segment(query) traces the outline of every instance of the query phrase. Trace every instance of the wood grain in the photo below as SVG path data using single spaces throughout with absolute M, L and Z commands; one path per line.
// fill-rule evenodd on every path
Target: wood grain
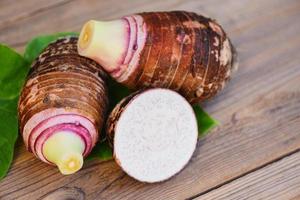
M 22 50 L 26 42 L 35 35 L 60 31 L 78 31 L 83 23 L 89 19 L 109 19 L 136 12 L 156 10 L 187 10 L 206 14 L 216 19 L 224 26 L 236 47 L 239 53 L 240 65 L 239 69 L 227 87 L 214 99 L 203 104 L 204 108 L 222 123 L 221 125 L 200 141 L 191 162 L 180 174 L 166 182 L 155 184 L 146 184 L 135 181 L 126 175 L 111 161 L 105 162 L 95 161 L 86 164 L 83 170 L 72 176 L 61 176 L 56 169 L 40 162 L 24 149 L 22 142 L 18 142 L 13 166 L 8 175 L 0 184 L 0 199 L 49 199 L 53 198 L 94 199 L 182 199 L 202 195 L 209 195 L 211 190 L 232 183 L 241 179 L 250 172 L 263 170 L 265 165 L 273 166 L 273 162 L 288 155 L 300 149 L 300 70 L 299 66 L 300 38 L 300 4 L 299 0 L 269 0 L 261 1 L 257 0 L 237 1 L 233 0 L 225 1 L 216 0 L 190 1 L 178 0 L 154 1 L 150 0 L 132 1 L 100 1 L 96 0 L 84 1 L 56 1 L 52 3 L 30 0 L 32 7 L 23 10 L 16 20 L 11 19 L 9 23 L 5 23 L 12 14 L 0 15 L 0 41 Z M 13 0 L 0 5 L 0 13 L 8 8 L 13 12 Z M 294 165 L 287 161 L 287 171 L 292 170 Z M 280 192 L 276 189 L 268 191 L 270 195 L 275 195 Z M 17 1 L 22 5 L 26 1 Z M 247 196 L 252 193 L 243 193 Z M 294 173 L 299 175 L 299 170 Z M 252 190 L 257 191 L 257 187 Z
M 0 26 L 1 34 L 5 34 L 9 31 L 10 27 L 13 27 L 13 32 L 17 34 L 22 37 L 24 37 L 24 26 L 15 26 L 16 23 L 20 21 L 25 20 L 32 17 L 44 12 L 47 10 L 51 10 L 61 6 L 73 0 L 55 0 L 51 1 L 43 0 L 39 1 L 33 0 L 27 0 L 21 3 L 17 1 L 5 0 L 0 0 Z M 11 46 L 17 46 L 19 47 L 24 46 L 27 41 L 15 41 L 11 43 L 4 38 L 0 37 L 0 41 L 5 43 Z M 28 28 L 32 31 L 36 30 L 32 21 L 31 20 L 31 24 Z
M 212 199 L 216 200 L 231 199 L 237 199 L 241 200 L 245 199 L 250 200 L 255 200 L 259 199 L 268 200 L 277 200 L 296 199 L 300 198 L 300 155 L 300 151 L 292 155 L 272 164 L 240 178 L 234 181 L 195 199 L 200 200 L 208 200 Z

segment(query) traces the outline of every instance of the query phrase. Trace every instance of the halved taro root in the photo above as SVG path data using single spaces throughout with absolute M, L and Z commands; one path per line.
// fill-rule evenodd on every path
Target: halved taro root
M 78 55 L 77 50 L 77 37 L 59 39 L 48 46 L 36 60 L 33 64 L 23 88 L 19 101 L 18 110 L 19 117 L 20 131 L 23 137 L 25 144 L 29 151 L 33 152 L 38 158 L 47 163 L 57 165 L 62 174 L 70 174 L 76 172 L 82 167 L 83 161 L 83 157 L 89 154 L 98 139 L 98 130 L 102 127 L 108 103 L 107 94 L 107 87 L 105 81 L 107 75 L 97 63 L 87 58 Z
M 190 159 L 195 149 L 197 141 L 198 131 L 196 119 L 194 112 L 191 106 L 182 96 L 175 92 L 168 89 L 157 88 L 137 92 L 122 100 L 115 108 L 109 116 L 106 128 L 109 142 L 113 148 L 114 156 L 115 160 L 126 173 L 137 180 L 144 182 L 159 182 L 170 178 L 183 169 Z

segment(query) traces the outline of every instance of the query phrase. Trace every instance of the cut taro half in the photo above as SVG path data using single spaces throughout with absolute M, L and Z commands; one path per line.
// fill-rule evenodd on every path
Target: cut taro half
M 167 89 L 157 88 L 140 91 L 124 99 L 117 105 L 108 118 L 107 127 L 107 132 L 109 141 L 113 148 L 114 152 L 114 157 L 119 166 L 130 176 L 142 182 L 159 182 L 170 178 L 183 169 L 190 159 L 195 149 L 197 141 L 198 131 L 196 119 L 194 112 L 191 106 L 182 96 L 175 92 Z

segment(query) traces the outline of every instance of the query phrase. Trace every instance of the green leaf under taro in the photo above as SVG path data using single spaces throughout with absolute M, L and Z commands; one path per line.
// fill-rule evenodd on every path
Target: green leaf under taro
M 103 161 L 110 160 L 113 158 L 112 154 L 112 150 L 107 141 L 106 140 L 98 143 L 93 149 L 91 153 L 87 158 L 87 160 L 100 159 Z
M 132 93 L 132 91 L 126 87 L 115 81 L 110 78 L 109 78 L 107 82 L 108 87 L 109 103 L 109 112 L 115 107 L 117 103 L 118 103 L 124 98 L 128 96 Z
M 16 140 L 18 136 L 18 130 L 17 109 L 17 97 L 16 99 L 10 100 L 2 100 L 0 110 L 0 180 L 7 174 L 13 158 L 14 147 Z
M 29 69 L 28 64 L 23 58 L 22 56 L 15 52 L 15 51 L 4 45 L 0 44 L 0 99 L 12 99 L 18 96 L 19 94 L 20 89 L 22 86 Z
M 0 44 L 0 180 L 7 174 L 13 158 L 14 147 L 18 134 L 17 106 L 18 97 L 23 84 L 29 69 L 29 65 L 27 61 L 20 55 L 13 50 L 8 47 L 4 45 Z
M 199 137 L 201 137 L 207 134 L 212 128 L 216 127 L 219 123 L 214 119 L 207 113 L 198 105 L 197 105 L 193 106 L 193 108 L 196 116 L 198 127 Z
M 13 155 L 14 145 L 10 145 L 12 144 L 6 140 L 2 138 L 0 141 L 0 156 L 1 154 L 0 161 L 0 180 L 5 177 L 10 167 L 13 157 Z

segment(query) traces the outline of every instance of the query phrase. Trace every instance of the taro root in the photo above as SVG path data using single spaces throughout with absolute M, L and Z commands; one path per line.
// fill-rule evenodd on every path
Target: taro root
M 117 163 L 127 174 L 136 179 L 143 182 L 157 182 L 165 180 L 173 176 L 185 167 L 190 159 L 196 147 L 198 132 L 196 118 L 191 106 L 180 94 L 168 89 L 157 88 L 137 92 L 122 100 L 114 109 L 111 113 L 108 119 L 106 129 L 109 141 L 113 149 L 114 158 Z
M 57 165 L 62 174 L 70 174 L 79 170 L 82 166 L 84 157 L 88 155 L 98 139 L 98 130 L 100 130 L 103 124 L 108 102 L 107 95 L 107 87 L 105 83 L 106 74 L 97 63 L 87 58 L 79 56 L 77 52 L 77 38 L 72 37 L 59 39 L 48 46 L 34 62 L 29 73 L 21 94 L 18 107 L 20 130 L 27 148 L 37 157 L 43 161 L 50 164 Z
M 236 53 L 232 44 L 221 26 L 214 20 L 194 13 L 182 11 L 174 11 L 172 12 L 154 12 L 137 14 L 123 17 L 123 18 L 111 21 L 97 21 L 91 20 L 84 25 L 80 34 L 78 45 L 79 54 L 90 58 L 101 64 L 104 68 L 114 79 L 130 88 L 135 89 L 151 87 L 159 87 L 168 88 L 177 91 L 187 99 L 191 103 L 197 103 L 212 97 L 223 88 L 225 84 L 229 79 L 233 71 L 237 68 Z

